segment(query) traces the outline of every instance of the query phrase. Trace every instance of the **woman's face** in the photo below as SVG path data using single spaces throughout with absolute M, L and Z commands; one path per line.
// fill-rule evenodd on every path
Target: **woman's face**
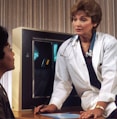
M 4 72 L 14 69 L 14 53 L 11 48 L 9 44 L 6 46 L 5 46 L 3 50 L 4 50 L 4 55 L 3 59 L 0 59 L 0 69 L 4 71 Z
M 85 36 L 93 34 L 92 33 L 93 26 L 94 27 L 98 24 L 93 24 L 92 21 L 91 17 L 87 16 L 85 12 L 83 11 L 78 11 L 76 15 L 73 17 L 73 22 L 72 20 L 73 27 L 77 35 L 78 34 L 80 36 Z

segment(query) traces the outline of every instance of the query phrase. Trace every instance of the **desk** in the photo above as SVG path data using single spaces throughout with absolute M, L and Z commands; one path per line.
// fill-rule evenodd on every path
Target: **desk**
M 53 119 L 51 118 L 42 116 L 37 114 L 38 115 L 34 115 L 33 112 L 34 111 L 20 111 L 18 112 L 14 111 L 15 118 L 18 119 Z
M 33 112 L 29 111 L 31 112 L 27 111 L 29 112 L 14 112 L 16 119 L 54 119 L 49 117 L 38 115 L 40 114 L 34 115 Z
M 33 110 L 28 110 L 30 111 L 14 111 L 14 116 L 15 114 L 16 119 L 53 119 L 51 118 L 42 116 L 38 114 L 36 115 L 33 114 Z M 77 113 L 78 114 L 81 109 L 81 107 L 69 107 L 71 108 L 66 107 L 68 108 L 64 108 L 61 110 L 57 112 L 59 113 L 66 112 Z
M 42 116 L 38 114 L 36 115 L 33 114 L 33 111 L 29 110 L 31 111 L 14 111 L 14 116 L 15 114 L 16 119 L 53 119 L 53 118 Z M 70 112 L 76 114 L 78 114 L 81 109 L 82 108 L 73 108 L 73 110 L 70 106 L 70 108 L 64 109 L 60 111 L 58 111 L 58 113 L 61 112 Z M 99 119 L 105 119 L 103 118 L 96 118 Z

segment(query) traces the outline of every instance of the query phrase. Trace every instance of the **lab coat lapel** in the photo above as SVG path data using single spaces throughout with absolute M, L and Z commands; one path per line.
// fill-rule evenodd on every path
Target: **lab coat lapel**
M 81 79 L 86 81 L 88 79 L 89 82 L 89 75 L 87 69 L 87 68 L 84 57 L 82 54 L 82 51 L 79 40 L 77 43 L 78 44 L 74 46 L 74 50 L 73 48 L 75 54 L 73 55 L 77 57 L 75 58 L 77 63 L 77 65 L 75 67 L 77 71 L 79 69 L 80 76 L 83 78 Z M 77 68 L 78 67 L 80 68 Z
M 96 37 L 95 44 L 94 44 L 94 48 L 93 48 L 93 56 L 92 56 L 92 62 L 95 72 L 97 72 L 97 68 L 100 62 L 101 62 L 101 58 L 103 54 L 101 54 L 101 51 L 102 51 L 101 49 L 102 49 L 102 45 L 103 43 L 102 42 L 103 40 L 101 40 L 101 38 L 98 38 L 100 36 Z M 100 40 L 99 40 L 100 39 Z

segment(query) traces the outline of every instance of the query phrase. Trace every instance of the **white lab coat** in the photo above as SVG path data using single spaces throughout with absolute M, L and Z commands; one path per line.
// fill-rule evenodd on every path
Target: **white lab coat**
M 105 112 L 104 116 L 107 117 L 116 107 L 115 102 L 114 104 L 115 99 L 115 95 L 117 95 L 117 41 L 114 37 L 110 35 L 97 32 L 96 34 L 96 38 L 93 50 L 92 63 L 96 74 L 98 79 L 101 83 L 101 88 L 100 90 L 92 86 L 91 86 L 87 67 L 83 56 L 82 51 L 79 40 L 77 35 L 65 41 L 61 46 L 58 52 L 56 64 L 56 71 L 55 75 L 54 88 L 50 102 L 50 104 L 54 104 L 60 109 L 62 105 L 66 99 L 69 95 L 72 89 L 72 82 L 78 94 L 81 98 L 82 104 L 81 104 L 83 109 L 85 110 L 89 109 L 93 109 L 98 101 L 101 101 L 110 102 L 105 111 Z

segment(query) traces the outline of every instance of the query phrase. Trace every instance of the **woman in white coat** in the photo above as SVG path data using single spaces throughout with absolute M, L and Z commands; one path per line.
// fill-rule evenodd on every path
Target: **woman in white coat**
M 112 36 L 108 34 L 97 32 L 96 31 L 97 28 L 100 23 L 102 16 L 102 12 L 100 7 L 98 3 L 95 2 L 95 0 L 81 0 L 80 2 L 76 3 L 73 7 L 71 11 L 71 18 L 74 29 L 76 33 L 76 35 L 75 35 L 63 43 L 60 48 L 58 52 L 56 64 L 56 68 L 55 77 L 54 87 L 51 99 L 49 105 L 46 106 L 42 108 L 39 106 L 35 108 L 34 113 L 36 114 L 38 111 L 43 112 L 47 111 L 48 112 L 53 112 L 61 108 L 62 105 L 66 99 L 69 95 L 72 89 L 72 84 L 73 84 L 78 94 L 81 98 L 81 104 L 84 111 L 81 112 L 80 118 L 83 119 L 87 119 L 91 117 L 96 118 L 104 117 L 113 118 L 117 118 L 117 107 L 115 101 L 116 101 L 117 89 L 117 40 Z

